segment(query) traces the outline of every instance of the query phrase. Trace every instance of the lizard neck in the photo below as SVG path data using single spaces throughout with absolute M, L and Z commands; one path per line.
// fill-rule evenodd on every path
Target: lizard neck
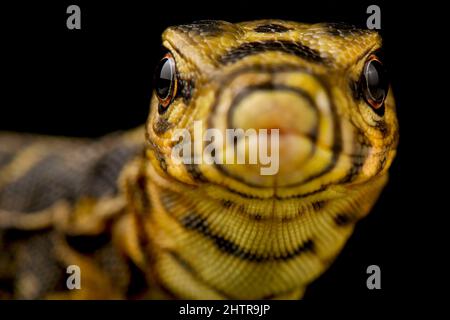
M 385 182 L 386 177 L 381 177 L 369 185 L 358 185 L 347 189 L 331 190 L 305 198 L 281 199 L 272 198 L 264 199 L 247 198 L 208 183 L 193 186 L 178 182 L 154 169 L 148 161 L 141 159 L 138 166 L 134 166 L 127 192 L 139 246 L 139 263 L 147 272 L 152 283 L 174 297 L 192 299 L 223 299 L 300 298 L 305 287 L 325 270 L 339 253 L 352 231 L 355 223 L 369 211 L 378 194 Z

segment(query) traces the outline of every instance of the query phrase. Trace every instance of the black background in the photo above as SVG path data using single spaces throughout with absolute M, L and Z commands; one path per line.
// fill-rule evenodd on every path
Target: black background
M 422 43 L 433 36 L 424 19 L 429 16 L 429 6 L 417 4 L 419 10 L 411 11 L 409 4 L 390 4 L 378 1 L 355 3 L 312 1 L 275 1 L 264 3 L 260 1 L 186 1 L 182 2 L 80 1 L 56 1 L 52 4 L 32 1 L 1 5 L 2 44 L 2 85 L 0 101 L 0 130 L 22 131 L 49 134 L 96 137 L 112 131 L 128 129 L 142 124 L 146 119 L 152 88 L 152 74 L 160 53 L 160 34 L 167 26 L 202 19 L 221 19 L 233 22 L 265 18 L 278 18 L 306 22 L 345 22 L 364 27 L 367 19 L 366 9 L 371 3 L 381 6 L 382 34 L 385 43 L 386 63 L 388 67 L 397 104 L 401 133 L 399 153 L 391 169 L 391 179 L 371 214 L 357 225 L 356 231 L 339 257 L 329 270 L 308 288 L 306 299 L 377 297 L 394 294 L 394 287 L 398 289 L 421 250 L 421 241 L 409 225 L 421 212 L 421 205 L 409 206 L 422 191 L 414 187 L 423 171 L 416 165 L 423 156 L 423 138 L 419 133 L 435 129 L 427 119 L 430 100 L 418 96 L 432 80 L 417 73 L 427 74 L 433 60 L 423 63 L 424 55 L 430 48 Z M 380 265 L 382 273 L 382 290 L 367 290 L 366 285 L 366 267 L 372 264 Z M 66 25 L 66 7 L 74 3 L 81 7 L 81 30 L 67 30 Z M 440 8 L 432 8 L 432 12 L 437 12 Z

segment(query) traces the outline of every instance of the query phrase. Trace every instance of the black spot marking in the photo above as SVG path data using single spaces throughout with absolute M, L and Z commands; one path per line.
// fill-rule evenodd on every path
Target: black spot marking
M 297 56 L 309 61 L 319 63 L 326 63 L 327 61 L 321 57 L 319 52 L 300 43 L 280 40 L 281 41 L 275 41 L 253 42 L 245 43 L 231 50 L 218 59 L 221 64 L 227 64 L 235 62 L 247 56 L 269 51 L 280 51 Z
M 207 238 L 213 241 L 217 248 L 221 251 L 241 259 L 257 262 L 278 261 L 285 261 L 296 257 L 305 252 L 315 252 L 315 246 L 313 240 L 309 239 L 292 251 L 281 255 L 262 255 L 254 253 L 242 248 L 237 244 L 216 234 L 214 234 L 210 228 L 206 219 L 199 216 L 193 213 L 191 213 L 184 216 L 180 221 L 182 225 L 188 229 L 197 231 Z
M 357 178 L 361 171 L 370 153 L 366 152 L 359 154 L 354 154 L 352 157 L 352 165 L 348 171 L 345 177 L 338 182 L 341 184 L 353 182 Z M 354 146 L 358 148 L 364 147 L 371 150 L 372 146 L 370 140 L 368 139 L 363 131 L 357 128 L 354 134 L 357 139 L 357 143 L 360 146 L 356 145 Z
M 179 29 L 185 32 L 193 32 L 199 35 L 210 36 L 218 35 L 222 33 L 223 29 L 222 28 L 225 24 L 229 24 L 227 22 L 216 20 L 200 20 L 198 21 L 194 21 L 194 22 L 190 24 L 177 26 L 177 29 Z
M 181 97 L 186 105 L 187 104 L 189 103 L 193 95 L 194 88 L 194 81 L 186 79 L 182 79 L 178 77 L 178 88 L 177 97 Z
M 167 164 L 165 158 L 158 158 L 160 165 L 161 169 L 166 172 L 167 170 Z
M 286 32 L 292 29 L 279 24 L 267 24 L 265 25 L 261 25 L 255 28 L 254 31 L 260 33 L 281 33 Z
M 362 156 L 361 158 L 363 162 L 357 163 L 353 163 L 351 167 L 348 172 L 344 178 L 340 180 L 339 184 L 349 183 L 353 182 L 357 177 L 361 171 L 362 168 L 364 164 L 364 159 L 366 159 L 366 156 Z
M 192 178 L 193 180 L 198 181 L 207 181 L 207 180 L 203 175 L 196 164 L 185 164 L 185 167 L 187 171 Z
M 229 208 L 235 207 L 238 212 L 242 213 L 247 215 L 245 216 L 256 221 L 260 221 L 263 220 L 263 215 L 259 213 L 250 213 L 246 212 L 245 207 L 244 205 L 238 205 L 232 201 L 230 200 L 221 200 L 221 202 L 222 206 L 226 209 L 231 209 Z M 264 217 L 264 221 L 266 218 L 267 217 Z
M 257 214 L 253 216 L 256 221 L 260 221 L 262 219 L 262 215 L 261 214 Z
M 165 118 L 160 117 L 154 124 L 153 127 L 154 132 L 159 135 L 164 133 L 172 127 L 172 124 Z
M 153 140 L 148 140 L 149 144 L 148 143 L 149 148 L 153 151 L 156 158 L 160 164 L 161 169 L 165 171 L 167 170 L 167 165 L 163 154 L 157 144 L 152 141 Z
M 343 37 L 360 35 L 369 31 L 357 28 L 355 25 L 346 24 L 337 22 L 339 23 L 327 23 L 325 26 L 328 33 L 333 36 L 338 36 Z
M 355 218 L 353 215 L 349 214 L 342 214 L 342 213 L 335 216 L 334 219 L 335 224 L 339 226 L 347 226 L 355 222 Z
M 384 138 L 388 136 L 389 132 L 386 122 L 383 120 L 376 122 L 376 128 L 379 130 L 383 137 Z M 383 114 L 384 116 L 385 107 L 384 103 L 382 107 L 379 108 L 383 110 Z
M 383 156 L 382 155 L 378 164 L 377 170 L 377 174 L 381 172 L 384 168 L 387 162 L 387 157 L 385 153 Z
M 222 206 L 227 209 L 231 208 L 233 206 L 233 202 L 230 200 L 222 200 Z
M 325 206 L 326 202 L 327 201 L 320 200 L 322 201 L 316 201 L 312 203 L 312 206 L 315 211 L 320 211 Z

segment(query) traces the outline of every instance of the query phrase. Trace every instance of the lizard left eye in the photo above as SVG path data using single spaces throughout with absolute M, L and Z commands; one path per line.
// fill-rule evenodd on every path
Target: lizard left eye
M 168 108 L 173 98 L 176 94 L 177 86 L 176 72 L 176 68 L 175 61 L 171 53 L 167 53 L 161 60 L 158 65 L 156 69 L 154 81 L 155 88 L 157 97 L 159 101 L 159 107 L 158 109 L 160 114 L 164 113 Z
M 377 114 L 382 115 L 384 111 L 384 102 L 388 92 L 389 84 L 386 71 L 383 65 L 379 59 L 375 56 L 371 56 L 365 64 L 362 77 L 363 93 L 365 100 L 372 108 Z

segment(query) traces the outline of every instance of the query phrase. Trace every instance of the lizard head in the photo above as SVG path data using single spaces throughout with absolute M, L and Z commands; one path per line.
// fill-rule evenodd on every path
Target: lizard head
M 386 172 L 394 156 L 398 137 L 398 127 L 393 96 L 390 89 L 381 54 L 381 39 L 377 32 L 336 24 L 305 24 L 275 20 L 262 20 L 234 24 L 222 21 L 200 21 L 196 23 L 171 27 L 164 32 L 162 38 L 165 51 L 155 73 L 155 88 L 146 129 L 149 147 L 147 153 L 154 167 L 162 173 L 188 184 L 212 183 L 225 186 L 241 193 L 269 197 L 276 193 L 281 197 L 301 195 L 327 185 L 351 182 L 363 182 Z M 200 140 L 180 149 L 187 137 L 179 132 L 188 132 L 190 138 Z M 267 149 L 265 164 L 257 151 L 263 146 Z M 244 164 L 237 161 L 238 150 L 245 151 Z M 204 157 L 207 144 L 214 147 L 208 160 Z M 263 169 L 275 165 L 273 174 L 261 174 Z M 257 162 L 250 162 L 250 152 L 257 152 Z M 174 158 L 174 150 L 181 154 L 183 161 Z M 226 161 L 231 148 L 233 161 Z M 211 134 L 205 139 L 206 129 L 213 129 Z M 198 161 L 193 159 L 200 154 L 204 156 Z M 196 129 L 201 129 L 201 137 L 196 134 Z

